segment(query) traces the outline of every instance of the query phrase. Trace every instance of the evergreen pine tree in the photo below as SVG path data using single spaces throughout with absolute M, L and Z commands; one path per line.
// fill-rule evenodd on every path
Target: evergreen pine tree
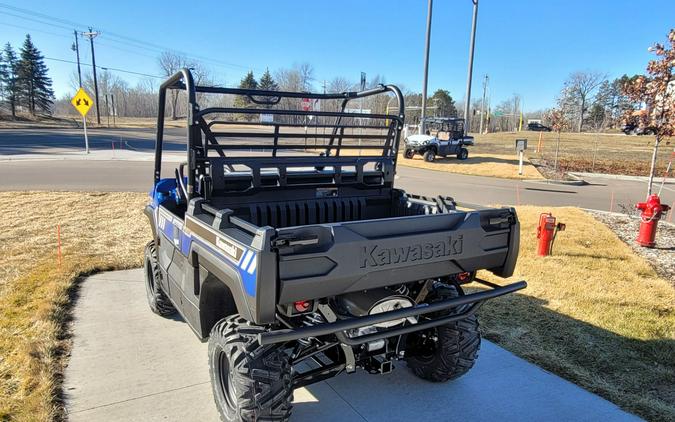
M 242 79 L 240 83 L 239 88 L 250 89 L 258 89 L 258 83 L 256 80 L 252 71 L 249 71 L 246 76 Z
M 239 84 L 239 88 L 244 89 L 258 89 L 258 83 L 256 80 L 252 71 L 249 71 Z M 254 106 L 254 103 L 246 96 L 237 96 L 234 101 L 235 107 L 242 108 L 250 108 Z M 246 113 L 239 117 L 245 120 L 250 120 L 254 118 L 254 115 Z
M 258 86 L 259 90 L 276 91 L 279 89 L 278 84 L 274 80 L 270 73 L 268 67 L 261 77 Z M 268 97 L 261 97 L 262 101 L 268 101 L 271 99 Z M 272 107 L 271 105 L 265 105 L 264 107 L 268 109 Z
M 7 43 L 4 48 L 0 62 L 0 95 L 3 101 L 11 111 L 12 117 L 16 117 L 16 109 L 18 101 L 19 92 L 18 79 L 17 77 L 18 59 L 11 45 Z
M 4 59 L 4 52 L 0 50 L 0 100 L 4 100 L 4 92 L 5 80 L 7 79 L 8 73 L 8 68 L 7 64 Z
M 44 62 L 44 58 L 40 52 L 33 44 L 30 35 L 27 34 L 23 45 L 20 51 L 20 57 L 17 73 L 20 92 L 20 101 L 25 104 L 32 115 L 35 115 L 38 110 L 51 113 L 51 107 L 53 103 L 54 94 L 52 88 L 52 82 L 48 75 L 48 69 Z
M 261 76 L 259 84 L 259 89 L 264 90 L 274 91 L 278 90 L 278 86 L 277 84 L 272 77 L 269 71 L 269 69 L 266 69 L 266 70 L 262 76 Z

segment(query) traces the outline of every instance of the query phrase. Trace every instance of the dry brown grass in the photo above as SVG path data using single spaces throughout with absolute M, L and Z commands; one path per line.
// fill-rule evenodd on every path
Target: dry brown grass
M 468 160 L 461 161 L 454 157 L 446 157 L 448 158 L 437 157 L 435 161 L 430 163 L 423 160 L 423 156 L 415 155 L 413 159 L 406 159 L 399 155 L 398 164 L 405 166 L 435 170 L 453 173 L 514 179 L 543 179 L 543 177 L 535 167 L 526 159 L 524 160 L 523 171 L 523 175 L 518 175 L 518 160 L 517 155 L 476 154 L 470 152 Z
M 568 224 L 568 230 L 558 236 L 553 257 L 536 258 L 534 233 L 540 207 L 519 207 L 523 237 L 516 275 L 528 280 L 529 286 L 524 292 L 488 302 L 480 311 L 485 335 L 513 352 L 613 401 L 626 409 L 652 420 L 673 420 L 675 416 L 673 380 L 675 376 L 675 324 L 673 288 L 655 274 L 649 265 L 638 257 L 607 228 L 582 211 L 572 208 L 554 208 L 553 212 Z M 74 282 L 79 275 L 102 269 L 128 268 L 142 265 L 142 246 L 150 236 L 145 218 L 141 213 L 146 197 L 142 194 L 90 194 L 86 193 L 0 192 L 0 213 L 5 217 L 0 224 L 0 251 L 4 259 L 0 263 L 0 419 L 47 421 L 59 416 L 58 389 L 64 356 L 68 346 L 66 328 Z M 62 224 L 64 256 L 61 268 L 56 266 L 56 224 Z
M 0 420 L 26 420 L 46 421 L 60 418 L 61 414 L 57 393 L 64 356 L 68 349 L 66 329 L 74 282 L 79 275 L 101 270 L 138 267 L 142 264 L 142 247 L 150 236 L 147 222 L 141 211 L 147 197 L 142 194 L 112 193 L 100 194 L 94 193 L 0 192 L 0 254 L 3 258 L 0 262 Z M 56 225 L 61 224 L 63 256 L 61 267 L 57 265 L 56 247 L 57 243 Z
M 142 117 L 118 117 L 113 121 L 111 116 L 109 125 L 107 116 L 101 116 L 101 125 L 95 124 L 95 118 L 90 117 L 87 122 L 89 126 L 91 120 L 92 127 L 98 127 L 105 128 L 109 127 L 128 128 L 157 128 L 157 117 L 151 117 L 146 118 Z M 186 127 L 186 118 L 179 118 L 175 121 L 170 118 L 166 118 L 164 122 L 165 128 L 175 127 L 182 128 Z
M 559 155 L 559 159 L 565 171 L 595 172 L 640 175 L 648 175 L 654 140 L 654 136 L 630 136 L 619 133 L 561 133 Z M 554 159 L 558 133 L 552 132 L 533 132 L 525 131 L 520 133 L 508 132 L 475 135 L 476 141 L 473 150 L 480 153 L 501 154 L 513 154 L 516 138 L 528 138 L 528 146 L 527 155 L 531 158 L 542 158 L 550 161 Z M 675 144 L 675 139 L 670 138 L 662 141 L 658 156 L 658 175 L 665 169 L 669 158 Z M 539 141 L 541 135 L 541 149 L 536 152 Z
M 555 208 L 551 211 L 563 222 L 567 223 L 567 231 L 559 233 L 554 246 L 554 256 L 543 258 L 536 257 L 536 226 L 540 212 L 550 210 L 536 207 L 518 207 L 521 224 L 521 249 L 514 279 L 526 279 L 529 287 L 521 293 L 488 302 L 480 311 L 486 337 L 527 359 L 650 420 L 675 420 L 675 290 L 668 282 L 658 277 L 646 261 L 636 255 L 612 232 L 589 215 L 575 208 Z

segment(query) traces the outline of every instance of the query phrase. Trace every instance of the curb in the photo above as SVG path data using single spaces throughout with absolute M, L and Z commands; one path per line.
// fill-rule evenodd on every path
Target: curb
M 570 176 L 579 178 L 588 177 L 602 178 L 618 180 L 637 181 L 645 182 L 649 180 L 647 176 L 635 176 L 615 174 L 593 173 L 576 172 L 572 172 L 567 174 L 571 175 Z M 671 178 L 666 178 L 665 184 L 675 184 L 675 179 Z M 662 176 L 655 175 L 654 180 L 659 182 L 664 178 Z
M 588 208 L 578 208 L 587 212 L 594 212 L 613 216 L 620 217 L 626 217 L 633 220 L 638 220 L 640 219 L 639 215 L 635 214 L 628 214 L 619 212 L 611 211 L 607 211 Z M 659 220 L 659 224 L 663 224 L 671 227 L 675 227 L 675 222 L 670 222 L 662 218 Z
M 572 186 L 583 186 L 589 183 L 582 179 L 574 180 L 563 180 L 547 179 L 542 180 L 524 180 L 524 182 L 536 183 L 547 184 L 552 184 Z

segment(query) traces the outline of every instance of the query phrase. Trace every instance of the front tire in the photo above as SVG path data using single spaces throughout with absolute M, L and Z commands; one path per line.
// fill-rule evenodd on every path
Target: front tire
M 150 241 L 145 248 L 144 268 L 146 293 L 149 306 L 152 311 L 160 316 L 167 317 L 176 313 L 176 309 L 161 288 L 161 271 L 159 265 L 157 251 L 154 241 Z
M 468 149 L 464 148 L 461 148 L 457 155 L 457 158 L 460 160 L 465 160 L 467 159 L 469 154 Z
M 408 335 L 406 343 L 406 358 L 408 366 L 417 377 L 434 382 L 444 382 L 461 377 L 472 368 L 477 358 L 481 341 L 478 320 L 474 313 L 464 319 L 452 322 L 430 329 Z M 462 289 L 457 286 L 444 286 L 436 290 L 433 300 L 444 300 L 463 295 Z
M 412 159 L 414 157 L 415 153 L 412 149 L 406 149 L 404 153 L 404 158 L 408 159 Z
M 215 401 L 223 422 L 255 421 L 259 420 L 272 421 L 286 421 L 290 416 L 292 407 L 291 402 L 293 398 L 292 375 L 289 357 L 278 345 L 260 346 L 256 336 L 266 330 L 262 327 L 253 325 L 238 315 L 233 315 L 219 321 L 212 329 L 208 344 L 208 354 L 211 382 Z
M 424 153 L 423 157 L 426 162 L 433 162 L 435 159 L 435 153 L 433 150 L 429 150 Z

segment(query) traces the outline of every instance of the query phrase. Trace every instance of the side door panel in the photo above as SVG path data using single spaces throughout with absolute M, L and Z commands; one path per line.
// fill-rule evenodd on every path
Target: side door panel
M 439 147 L 438 154 L 442 156 L 445 156 L 449 154 L 449 141 L 445 140 L 440 140 L 439 138 L 438 143 L 439 141 Z
M 165 207 L 160 206 L 157 212 L 157 224 L 159 240 L 158 254 L 159 264 L 164 273 L 168 275 L 176 250 L 176 246 L 174 243 L 174 235 L 175 227 L 173 223 L 173 214 L 164 208 Z M 166 292 L 170 293 L 170 283 L 163 278 L 162 281 L 162 286 Z
M 195 275 L 195 269 L 188 260 L 190 238 L 185 236 L 184 220 L 173 214 L 160 206 L 158 213 L 158 227 L 160 234 L 160 264 L 165 272 L 166 276 L 162 281 L 162 286 L 191 328 L 197 332 L 199 331 L 199 317 L 198 306 L 199 298 L 194 286 Z

